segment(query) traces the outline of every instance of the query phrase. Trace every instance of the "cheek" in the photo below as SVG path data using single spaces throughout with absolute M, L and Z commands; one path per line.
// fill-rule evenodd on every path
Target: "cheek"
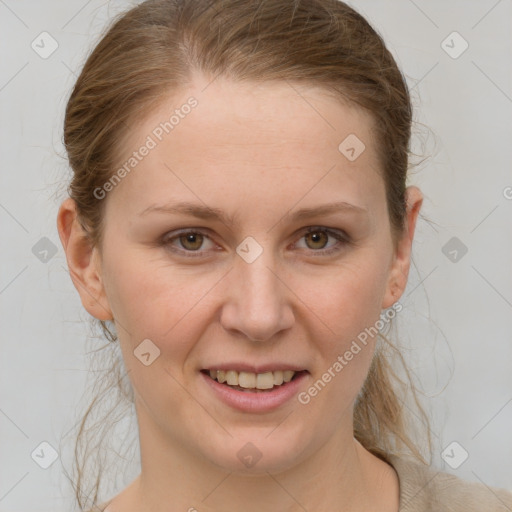
M 321 330 L 311 333 L 315 351 L 320 357 L 316 367 L 317 373 L 313 387 L 308 390 L 309 399 L 322 395 L 318 404 L 322 403 L 326 406 L 325 414 L 338 416 L 343 412 L 337 407 L 330 409 L 333 403 L 348 404 L 354 400 L 365 380 L 374 352 L 377 339 L 382 300 L 386 286 L 387 275 L 375 252 L 361 251 L 355 261 L 339 267 L 338 271 L 332 272 L 329 280 L 317 280 L 316 284 L 320 283 L 324 286 L 313 286 L 315 279 L 303 280 L 302 294 L 309 297 L 306 302 L 319 320 L 314 324 Z
M 215 278 L 205 275 L 201 278 L 194 278 L 190 272 L 181 273 L 170 265 L 164 265 L 161 259 L 157 260 L 134 250 L 125 252 L 125 257 L 121 257 L 122 250 L 111 252 L 105 260 L 104 268 L 108 277 L 106 284 L 107 293 L 115 319 L 125 366 L 136 393 L 150 411 L 162 410 L 162 419 L 169 425 L 175 415 L 185 414 L 187 396 L 183 395 L 181 384 L 183 380 L 183 367 L 187 360 L 187 356 L 204 329 L 204 308 L 202 300 L 204 293 L 215 285 Z M 144 364 L 143 353 L 148 353 L 149 365 Z M 165 407 L 170 405 L 169 414 Z
M 315 314 L 321 321 L 314 323 L 321 331 L 311 332 L 311 339 L 318 358 L 311 384 L 298 398 L 299 402 L 311 411 L 325 419 L 325 434 L 328 435 L 345 416 L 348 407 L 352 406 L 364 383 L 374 354 L 378 331 L 376 325 L 381 313 L 380 304 L 385 282 L 377 265 L 371 271 L 369 266 L 361 266 L 355 269 L 361 272 L 340 272 L 337 279 L 330 281 L 329 286 L 324 288 L 324 293 L 316 292 L 308 301 Z
M 124 250 L 124 258 L 119 250 L 112 250 L 105 259 L 104 267 L 107 278 L 105 283 L 109 302 L 115 318 L 119 335 L 132 351 L 145 339 L 150 339 L 161 351 L 171 355 L 179 362 L 181 353 L 189 350 L 191 341 L 199 337 L 202 326 L 200 318 L 205 316 L 205 306 L 208 302 L 208 290 L 214 289 L 219 277 L 206 272 L 199 276 L 188 269 L 180 269 L 165 262 L 163 258 L 156 259 L 148 256 L 147 251 L 132 250 Z
M 375 255 L 368 251 L 364 254 L 363 252 L 354 257 L 354 262 L 349 261 L 321 275 L 297 278 L 295 290 L 299 290 L 297 294 L 314 314 L 318 317 L 319 324 L 323 325 L 322 331 L 339 341 L 333 344 L 339 349 L 366 328 L 374 324 L 378 319 L 381 312 L 382 300 L 386 290 L 387 274 Z

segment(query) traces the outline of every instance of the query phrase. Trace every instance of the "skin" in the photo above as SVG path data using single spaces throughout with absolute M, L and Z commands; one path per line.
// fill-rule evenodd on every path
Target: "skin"
M 125 160 L 170 113 L 193 95 L 199 103 L 106 197 L 104 241 L 101 247 L 92 247 L 85 241 L 71 198 L 62 203 L 58 216 L 58 228 L 73 281 L 88 312 L 94 317 L 115 322 L 128 374 L 134 389 L 140 437 L 142 469 L 140 476 L 110 502 L 108 512 L 213 511 L 228 510 L 261 511 L 398 511 L 399 483 L 393 468 L 364 449 L 353 437 L 353 405 L 366 377 L 375 348 L 376 336 L 305 406 L 294 398 L 270 413 L 241 413 L 218 401 L 200 377 L 199 370 L 224 361 L 286 361 L 309 370 L 301 391 L 306 390 L 349 348 L 353 340 L 401 297 L 407 282 L 415 224 L 423 199 L 418 187 L 407 187 L 407 228 L 394 246 L 387 209 L 385 191 L 374 146 L 371 117 L 360 109 L 339 102 L 322 89 L 279 82 L 245 85 L 218 77 L 213 83 L 197 73 L 188 87 L 166 99 L 135 126 L 124 146 Z M 149 205 L 188 201 L 221 209 L 239 219 L 238 225 L 168 213 L 138 214 Z M 367 210 L 361 214 L 339 213 L 291 222 L 290 215 L 298 209 L 342 200 Z M 183 253 L 199 248 L 205 257 L 182 257 L 157 241 L 164 235 L 193 227 L 204 233 L 203 244 L 175 238 L 171 246 Z M 337 148 L 351 132 L 364 142 L 366 150 L 352 163 Z M 239 257 L 235 249 L 249 235 L 264 249 L 252 264 Z M 160 349 L 160 356 L 147 367 L 132 352 L 146 338 Z M 347 232 L 352 242 L 344 245 L 321 231 L 315 240 L 303 231 L 311 225 Z M 244 467 L 236 453 L 249 441 L 261 452 L 261 459 L 251 468 Z M 339 252 L 321 256 L 321 252 L 339 246 Z

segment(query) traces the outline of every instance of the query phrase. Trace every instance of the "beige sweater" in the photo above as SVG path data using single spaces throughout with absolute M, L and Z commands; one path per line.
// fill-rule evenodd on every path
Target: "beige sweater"
M 388 463 L 392 465 L 398 474 L 400 490 L 399 512 L 512 512 L 512 492 L 507 490 L 488 486 L 483 483 L 467 481 L 446 472 L 435 470 L 428 466 L 393 455 L 388 455 L 386 459 Z M 105 509 L 110 501 L 88 512 L 110 512 Z
M 512 512 L 512 492 L 494 487 L 478 482 L 469 482 L 446 472 L 436 470 L 428 466 L 392 455 L 388 455 L 387 460 L 395 469 L 399 478 L 400 491 L 399 512 Z

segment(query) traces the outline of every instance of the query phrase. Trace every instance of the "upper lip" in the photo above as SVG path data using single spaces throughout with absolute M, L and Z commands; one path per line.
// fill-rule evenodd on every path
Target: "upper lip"
M 291 370 L 296 372 L 307 371 L 304 367 L 287 363 L 269 363 L 257 365 L 254 365 L 242 362 L 233 362 L 229 363 L 224 363 L 214 364 L 203 370 L 221 370 L 225 371 L 232 370 L 239 372 L 247 372 L 257 374 L 269 372 Z

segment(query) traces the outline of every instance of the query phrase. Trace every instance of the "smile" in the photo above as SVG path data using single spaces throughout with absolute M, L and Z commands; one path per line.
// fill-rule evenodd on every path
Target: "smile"
M 219 400 L 229 407 L 240 411 L 256 413 L 270 412 L 291 401 L 304 385 L 304 381 L 310 373 L 306 370 L 299 371 L 289 370 L 277 370 L 260 373 L 230 370 L 212 370 L 204 369 L 199 372 L 207 388 L 214 398 Z
M 297 372 L 290 370 L 284 370 L 270 371 L 263 373 L 256 373 L 244 371 L 239 372 L 234 370 L 209 370 L 209 376 L 213 379 L 222 384 L 226 384 L 236 389 L 249 390 L 271 390 L 276 386 L 280 386 L 284 383 L 290 382 Z

